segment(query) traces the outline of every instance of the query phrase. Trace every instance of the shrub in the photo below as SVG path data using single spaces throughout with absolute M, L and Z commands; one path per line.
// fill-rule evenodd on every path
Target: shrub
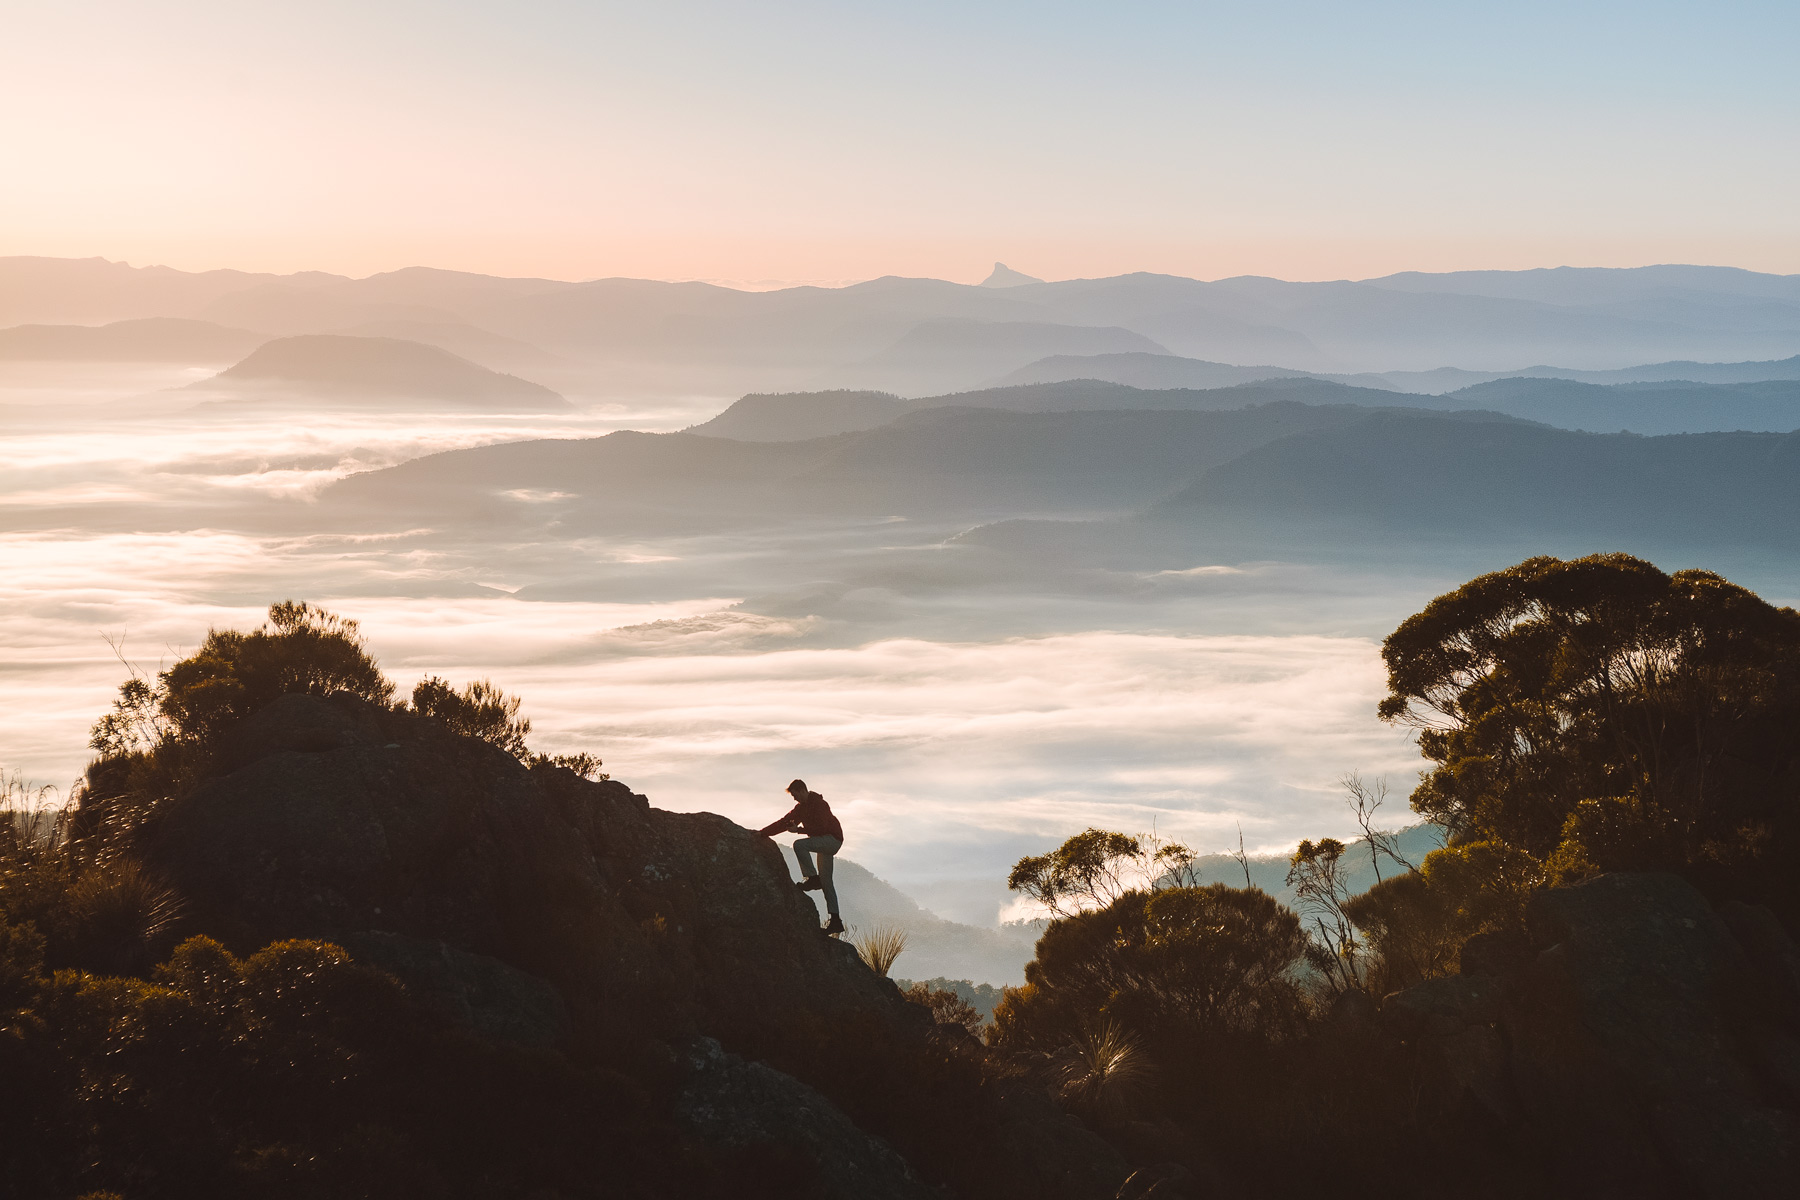
M 1262 891 L 1217 885 L 1127 893 L 1107 907 L 1052 923 L 1038 943 L 1036 959 L 1026 967 L 1027 987 L 1009 990 L 996 1011 L 993 1041 L 1003 1048 L 1054 1052 L 1072 1043 L 1099 1022 L 1116 1021 L 1147 1039 L 1241 1035 L 1278 1040 L 1296 1032 L 1305 1010 L 1293 975 L 1307 945 L 1297 917 Z
M 198 651 L 161 674 L 156 692 L 157 712 L 172 725 L 172 734 L 184 741 L 207 742 L 229 725 L 290 692 L 326 695 L 342 691 L 376 704 L 388 704 L 395 689 L 366 650 L 356 621 L 330 613 L 304 602 L 284 601 L 271 606 L 267 623 L 250 634 L 211 630 Z M 134 680 L 120 689 L 122 702 L 133 689 Z
M 14 925 L 0 919 L 0 1026 L 7 1024 L 9 1017 L 15 1017 L 32 1006 L 39 992 L 44 974 L 45 945 L 43 937 L 30 924 Z
M 531 728 L 530 720 L 519 716 L 521 702 L 485 679 L 472 682 L 459 691 L 441 678 L 429 675 L 414 687 L 411 697 L 413 711 L 441 720 L 454 732 L 486 741 L 523 761 L 531 762 L 531 755 L 525 742 Z
M 75 945 L 71 958 L 89 969 L 114 972 L 135 972 L 147 969 L 170 948 L 165 939 L 180 917 L 183 905 L 178 894 L 130 858 L 120 857 L 89 865 L 74 876 L 63 898 Z
M 1052 1058 L 1052 1069 L 1061 1099 L 1109 1118 L 1122 1115 L 1142 1093 L 1152 1074 L 1148 1058 L 1129 1035 L 1116 1022 L 1106 1021 L 1079 1035 Z
M 930 1011 L 936 1024 L 961 1028 L 974 1037 L 979 1037 L 988 1023 L 978 1010 L 954 991 L 934 988 L 925 983 L 914 983 L 902 993 L 909 1002 L 921 1005 Z
M 112 710 L 93 725 L 89 743 L 100 755 L 88 768 L 85 784 L 77 794 L 71 834 L 79 839 L 125 849 L 159 804 L 190 789 L 211 765 L 221 738 L 240 721 L 287 693 L 333 694 L 341 691 L 382 706 L 390 702 L 394 689 L 365 648 L 357 623 L 302 602 L 284 601 L 270 606 L 267 622 L 254 631 L 210 630 L 196 653 L 175 663 L 152 682 L 136 673 L 121 686 Z
M 1408 987 L 1423 980 L 1458 972 L 1460 947 L 1478 933 L 1522 928 L 1525 904 L 1531 891 L 1544 881 L 1544 868 L 1523 851 L 1491 840 L 1446 847 L 1427 856 L 1417 872 L 1391 877 L 1345 903 L 1344 911 L 1367 934 L 1374 959 L 1369 971 L 1369 989 L 1378 995 Z
M 586 752 L 551 755 L 535 754 L 529 764 L 532 769 L 559 768 L 566 769 L 583 778 L 594 781 L 604 781 L 610 777 L 600 769 L 604 764 L 599 757 Z
M 204 937 L 183 942 L 147 981 L 67 971 L 43 979 L 29 931 L 0 926 L 0 1003 L 24 994 L 36 1010 L 17 1037 L 0 1039 L 1 1092 L 0 1179 L 23 1195 L 67 1195 L 109 1190 L 125 1195 L 197 1197 L 403 1195 L 468 1198 L 502 1195 L 726 1195 L 726 1168 L 652 1115 L 661 1105 L 621 1075 L 574 1067 L 558 1055 L 483 1042 L 415 1006 L 391 979 L 354 963 L 341 948 L 321 942 L 277 942 L 241 959 Z
M 0 826 L 0 921 L 29 925 L 44 938 L 46 960 L 51 966 L 106 971 L 142 971 L 168 952 L 182 907 L 179 896 L 134 858 L 108 845 L 105 839 L 72 840 L 70 834 L 77 824 L 67 811 L 49 814 L 31 810 L 4 815 L 14 818 Z

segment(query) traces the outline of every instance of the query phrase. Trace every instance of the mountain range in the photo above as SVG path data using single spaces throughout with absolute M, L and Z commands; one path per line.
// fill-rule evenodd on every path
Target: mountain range
M 1161 352 L 1222 363 L 1280 363 L 1290 370 L 1338 373 L 1424 371 L 1450 366 L 1480 373 L 1551 361 L 1573 370 L 1611 370 L 1635 363 L 1781 359 L 1800 350 L 1800 278 L 1702 266 L 1398 275 L 1366 280 L 1300 283 L 1257 277 L 1204 281 L 1150 273 L 991 287 L 892 276 L 841 288 L 798 287 L 750 293 L 698 282 L 518 280 L 415 267 L 360 279 L 310 272 L 284 276 L 227 271 L 192 273 L 97 260 L 0 258 L 0 325 L 109 322 L 146 317 L 186 317 L 271 335 L 336 332 L 388 323 L 471 329 L 599 370 L 600 381 L 616 388 L 745 392 L 848 385 L 917 395 L 981 385 L 1050 356 Z M 976 375 L 945 383 L 946 365 L 959 353 Z
M 1601 544 L 1800 547 L 1800 433 L 1720 433 L 1655 436 L 1571 432 L 1517 421 L 1471 421 L 1452 414 L 1381 412 L 1334 430 L 1301 432 L 1260 446 L 1203 474 L 1153 514 L 1160 520 L 1265 529 L 1290 538 L 1364 540 L 1375 537 L 1526 543 L 1578 538 Z
M 101 326 L 28 324 L 0 330 L 0 360 L 54 362 L 172 362 L 194 364 L 233 362 L 268 340 L 267 335 L 204 321 L 173 317 L 149 317 L 117 321 Z
M 1358 386 L 1422 394 L 1440 394 L 1506 378 L 1539 378 L 1571 380 L 1595 384 L 1686 382 L 1721 384 L 1800 379 L 1800 355 L 1777 361 L 1718 363 L 1673 361 L 1606 370 L 1581 370 L 1540 365 L 1505 371 L 1474 371 L 1447 366 L 1427 371 L 1397 371 L 1344 374 L 1302 371 L 1272 365 L 1246 366 L 1141 352 L 1049 356 L 995 379 L 994 387 L 1090 379 L 1147 389 L 1207 389 L 1281 378 L 1312 377 Z
M 344 515 L 411 513 L 421 517 L 535 524 L 552 519 L 565 536 L 579 531 L 644 532 L 757 527 L 806 518 L 877 519 L 888 517 L 983 520 L 1023 515 L 1070 516 L 1131 511 L 1170 497 L 1206 469 L 1292 433 L 1324 430 L 1368 419 L 1371 410 L 1350 405 L 1320 406 L 1284 401 L 1222 411 L 1138 411 L 1012 412 L 978 407 L 935 407 L 912 413 L 874 429 L 795 441 L 745 441 L 688 433 L 654 434 L 624 431 L 593 439 L 519 442 L 446 452 L 345 479 L 325 491 L 322 501 Z
M 1150 389 L 1088 379 L 1008 386 L 908 400 L 886 393 L 851 391 L 747 395 L 689 432 L 752 441 L 791 440 L 875 428 L 909 414 L 947 406 L 1042 412 L 1145 410 L 1219 411 L 1282 400 L 1311 404 L 1490 412 L 1575 430 L 1650 434 L 1749 431 L 1782 432 L 1800 428 L 1800 379 L 1733 384 L 1663 383 L 1595 384 L 1557 378 L 1507 378 L 1439 395 L 1400 395 L 1390 391 L 1296 374 L 1289 377 L 1202 388 Z
M 323 502 L 346 520 L 465 520 L 489 527 L 554 525 L 563 538 L 587 532 L 673 532 L 770 527 L 797 519 L 876 520 L 886 517 L 973 522 L 1137 516 L 1095 535 L 1115 542 L 1191 535 L 1231 544 L 1240 555 L 1269 558 L 1303 545 L 1382 555 L 1417 541 L 1502 546 L 1555 544 L 1793 548 L 1800 538 L 1800 433 L 1724 432 L 1647 436 L 1562 429 L 1490 411 L 1443 411 L 1268 399 L 1273 385 L 1185 394 L 1210 401 L 1250 392 L 1265 402 L 1218 410 L 1129 408 L 1034 412 L 959 406 L 918 408 L 874 429 L 790 441 L 752 441 L 690 433 L 618 433 L 591 440 L 522 442 L 448 452 L 348 478 L 326 491 Z M 1279 388 L 1352 388 L 1300 379 Z

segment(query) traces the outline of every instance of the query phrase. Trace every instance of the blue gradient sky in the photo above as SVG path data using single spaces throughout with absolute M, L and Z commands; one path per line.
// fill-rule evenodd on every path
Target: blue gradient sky
M 895 273 L 978 279 L 995 258 L 1048 278 L 1150 269 L 1209 277 L 1251 272 L 1312 279 L 1401 270 L 1700 261 L 1800 272 L 1800 4 L 1479 4 L 551 3 L 6 3 L 0 50 L 0 253 L 94 255 L 187 267 L 322 268 L 360 274 L 417 263 L 504 273 L 827 280 Z

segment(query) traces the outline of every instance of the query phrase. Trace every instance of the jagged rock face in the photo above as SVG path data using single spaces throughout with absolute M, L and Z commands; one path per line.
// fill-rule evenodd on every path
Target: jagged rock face
M 1458 1088 L 1557 1164 L 1570 1195 L 1619 1196 L 1790 1196 L 1800 1152 L 1800 955 L 1768 912 L 1733 904 L 1716 913 L 1693 887 L 1671 874 L 1614 874 L 1535 896 L 1528 911 L 1529 947 L 1487 943 L 1465 958 L 1465 975 L 1432 981 L 1387 998 L 1381 1012 L 1387 1027 L 1417 1044 L 1443 1084 Z
M 346 696 L 289 695 L 246 720 L 220 758 L 231 770 L 177 803 L 160 828 L 153 856 L 208 926 L 247 948 L 285 937 L 347 938 L 372 930 L 451 945 L 549 980 L 567 1001 L 577 1035 L 602 1044 L 650 1036 L 677 1041 L 699 1032 L 753 1039 L 760 1025 L 874 1010 L 916 1020 L 891 985 L 863 967 L 852 948 L 820 935 L 814 908 L 793 889 L 777 846 L 715 815 L 661 812 L 619 782 L 589 782 L 561 769 L 531 771 L 487 743 L 451 734 L 435 721 L 386 711 Z

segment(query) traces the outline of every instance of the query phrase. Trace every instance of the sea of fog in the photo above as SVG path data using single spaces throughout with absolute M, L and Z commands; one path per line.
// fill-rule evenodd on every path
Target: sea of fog
M 482 676 L 523 697 L 537 749 L 599 753 L 610 772 L 666 809 L 715 811 L 756 826 L 780 814 L 786 781 L 800 775 L 829 797 L 848 827 L 845 853 L 950 918 L 989 925 L 1004 911 L 1009 864 L 1088 825 L 1160 832 L 1211 852 L 1244 839 L 1253 851 L 1287 848 L 1301 837 L 1352 832 L 1337 780 L 1349 770 L 1390 779 L 1398 824 L 1419 759 L 1406 734 L 1378 722 L 1380 636 L 1431 596 L 1467 577 L 1449 569 L 1393 575 L 1281 562 L 1205 563 L 1132 585 L 970 587 L 922 568 L 957 530 L 875 522 L 726 537 L 501 544 L 476 531 L 428 527 L 349 533 L 314 519 L 317 492 L 336 478 L 442 449 L 524 438 L 596 436 L 617 428 L 677 429 L 713 414 L 726 398 L 597 407 L 556 416 L 325 416 L 191 410 L 173 387 L 192 372 L 32 367 L 0 372 L 6 469 L 0 481 L 1 770 L 65 789 L 85 765 L 87 732 L 132 664 L 150 673 L 194 649 L 210 627 L 253 627 L 273 600 L 308 599 L 361 622 L 373 652 L 404 689 L 428 672 L 459 682 Z

